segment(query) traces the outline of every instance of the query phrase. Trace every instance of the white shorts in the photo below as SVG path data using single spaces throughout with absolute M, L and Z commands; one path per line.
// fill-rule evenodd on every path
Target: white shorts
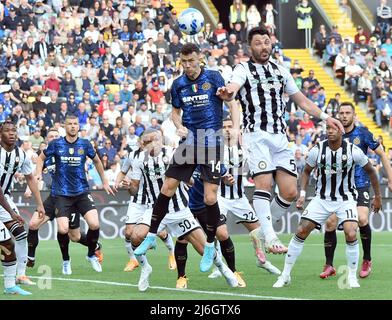
M 11 235 L 9 231 L 5 226 L 3 223 L 3 222 L 0 221 L 0 243 L 8 240 L 11 239 Z
M 249 169 L 252 177 L 262 174 L 271 173 L 279 169 L 284 171 L 296 177 L 297 177 L 297 170 L 293 153 L 288 147 L 288 140 L 286 134 L 274 134 L 261 130 L 253 132 L 245 132 L 243 135 L 243 141 L 248 153 L 248 157 Z
M 170 213 L 166 215 L 160 224 L 158 231 L 159 233 L 165 229 L 169 232 L 172 237 L 182 238 L 194 230 L 201 227 L 198 222 L 194 217 L 189 208 L 188 207 L 184 209 L 174 213 Z
M 332 213 L 336 213 L 338 220 L 338 227 L 342 227 L 343 223 L 347 221 L 353 221 L 358 222 L 358 214 L 355 200 L 343 201 L 330 201 L 321 199 L 318 197 L 314 197 L 310 202 L 302 214 L 301 219 L 309 220 L 315 223 L 317 229 L 320 229 L 321 227 Z
M 9 213 L 1 206 L 0 207 L 0 221 L 4 223 L 6 223 L 12 221 L 13 219 Z M 19 211 L 17 207 L 8 194 L 7 194 L 5 195 L 4 195 L 10 206 L 13 210 L 15 213 L 19 215 Z
M 146 205 L 130 202 L 129 202 L 127 213 L 125 221 L 126 224 L 144 224 L 150 227 L 152 210 L 151 211 L 148 205 Z
M 238 199 L 227 199 L 219 195 L 218 196 L 218 202 L 220 213 L 227 217 L 227 212 L 230 212 L 240 219 L 235 220 L 237 224 L 246 222 L 247 223 L 253 223 L 258 221 L 257 215 L 255 213 L 247 198 L 243 197 Z

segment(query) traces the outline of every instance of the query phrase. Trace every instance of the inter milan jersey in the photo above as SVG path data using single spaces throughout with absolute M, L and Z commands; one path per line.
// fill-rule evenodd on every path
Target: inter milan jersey
M 86 157 L 93 158 L 95 157 L 96 153 L 90 142 L 87 140 L 78 138 L 74 143 L 70 143 L 63 137 L 62 137 L 53 141 L 48 145 L 47 149 L 43 151 L 46 157 L 50 158 L 54 157 L 55 165 L 55 171 L 52 177 L 52 194 L 60 196 L 75 196 L 87 192 L 89 188 L 86 176 L 85 169 Z
M 352 143 L 357 146 L 363 151 L 366 156 L 369 148 L 373 150 L 377 149 L 379 145 L 378 141 L 375 139 L 373 135 L 367 128 L 363 127 L 356 126 L 351 132 L 345 133 L 343 137 L 348 140 Z M 355 184 L 357 188 L 362 188 L 370 186 L 370 181 L 369 177 L 366 172 L 363 168 L 357 165 L 355 168 Z
M 198 79 L 190 80 L 185 73 L 174 81 L 171 89 L 172 103 L 173 107 L 182 109 L 183 113 L 182 118 L 183 125 L 190 131 L 186 141 L 187 144 L 195 144 L 195 138 L 201 139 L 199 143 L 208 146 L 214 146 L 220 143 L 220 138 L 216 139 L 216 131 L 222 129 L 223 113 L 223 102 L 216 94 L 217 89 L 225 85 L 224 80 L 219 72 L 215 71 L 207 70 L 202 69 Z
M 201 174 L 199 166 L 198 166 L 193 173 L 192 177 L 194 182 L 193 186 L 188 190 L 189 200 L 189 208 L 193 211 L 198 211 L 204 208 L 205 207 L 204 198 L 204 186 L 203 181 L 201 178 Z M 224 176 L 227 172 L 227 168 L 226 170 L 225 166 L 221 165 L 221 173 L 220 171 L 221 176 Z

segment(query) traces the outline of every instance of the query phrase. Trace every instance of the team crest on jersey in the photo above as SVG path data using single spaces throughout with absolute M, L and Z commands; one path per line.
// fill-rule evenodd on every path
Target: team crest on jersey
M 356 137 L 353 141 L 353 142 L 355 145 L 359 145 L 361 142 L 360 138 L 358 137 Z
M 264 161 L 260 161 L 258 165 L 258 167 L 262 170 L 266 169 L 267 165 L 268 164 Z
M 196 92 L 194 93 L 198 92 L 198 85 L 197 84 L 193 84 L 191 87 L 193 92 Z
M 85 154 L 84 153 L 84 149 L 83 148 L 79 148 L 78 150 L 78 154 L 81 155 Z
M 72 155 L 74 154 L 74 148 L 69 148 L 69 154 Z
M 343 155 L 342 158 L 343 161 L 346 161 L 347 160 L 347 156 L 345 155 Z
M 202 85 L 202 89 L 205 90 L 205 91 L 210 89 L 211 88 L 211 84 L 207 82 Z
M 277 69 L 274 71 L 275 75 L 280 76 L 281 74 L 281 72 Z

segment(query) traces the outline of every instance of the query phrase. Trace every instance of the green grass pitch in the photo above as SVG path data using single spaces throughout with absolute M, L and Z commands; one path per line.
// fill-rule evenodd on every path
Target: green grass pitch
M 361 288 L 348 290 L 338 288 L 345 286 L 344 273 L 323 281 L 318 277 L 324 263 L 323 239 L 321 234 L 312 234 L 305 243 L 304 251 L 297 261 L 292 274 L 292 284 L 288 287 L 277 289 L 271 288 L 277 277 L 255 266 L 253 248 L 248 237 L 244 235 L 232 237 L 235 244 L 237 270 L 242 272 L 247 284 L 247 288 L 229 288 L 223 278 L 210 279 L 198 270 L 200 258 L 191 246 L 188 246 L 188 254 L 187 275 L 189 279 L 188 290 L 180 291 L 175 289 L 176 271 L 169 271 L 167 264 L 167 250 L 161 241 L 158 242 L 158 249 L 149 251 L 148 258 L 153 268 L 149 289 L 143 293 L 138 292 L 137 285 L 140 272 L 140 268 L 130 273 L 122 272 L 128 257 L 122 239 L 103 240 L 104 252 L 103 272 L 99 274 L 94 271 L 85 259 L 87 248 L 77 244 L 70 244 L 73 274 L 69 276 L 61 275 L 61 255 L 56 241 L 41 241 L 37 250 L 37 262 L 34 269 L 28 269 L 28 275 L 32 276 L 41 286 L 24 286 L 34 294 L 26 297 L 0 295 L 0 299 L 14 300 L 21 299 L 29 300 L 34 299 L 108 299 L 113 300 L 122 299 L 167 299 L 171 300 L 180 299 L 220 299 L 224 300 L 237 299 L 320 299 L 324 300 L 353 299 L 392 299 L 390 284 L 392 260 L 392 246 L 390 233 L 373 233 L 373 271 L 368 279 L 360 279 Z M 335 268 L 345 265 L 345 245 L 343 234 L 339 233 L 335 261 Z M 279 268 L 283 268 L 284 256 L 267 255 L 269 260 Z M 282 241 L 287 244 L 292 237 L 289 235 L 280 235 Z M 49 281 L 38 277 L 43 276 L 53 278 Z

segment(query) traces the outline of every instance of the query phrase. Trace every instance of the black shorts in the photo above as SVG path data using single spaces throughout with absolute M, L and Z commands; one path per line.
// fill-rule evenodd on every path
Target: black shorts
M 50 194 L 47 199 L 43 203 L 45 211 L 45 215 L 49 217 L 50 221 L 53 221 L 56 217 L 56 211 L 57 213 L 56 207 L 56 203 L 57 199 L 56 196 L 54 196 Z M 69 228 L 72 229 L 76 229 L 80 227 L 80 215 L 77 213 L 71 213 L 69 220 Z
M 219 185 L 221 177 L 220 172 L 221 159 L 220 158 L 221 151 L 219 147 L 213 148 L 197 148 L 192 146 L 179 144 L 181 145 L 176 149 L 169 166 L 165 173 L 165 177 L 170 177 L 180 181 L 188 182 L 192 176 L 193 173 L 198 165 L 200 166 L 201 178 L 204 181 L 213 184 Z
M 357 207 L 368 207 L 369 209 L 370 203 L 370 192 L 369 194 L 370 187 L 366 187 L 362 188 L 358 188 L 357 190 L 358 194 L 357 199 Z
M 90 193 L 85 193 L 79 195 L 70 197 L 64 196 L 56 196 L 56 205 L 58 210 L 56 216 L 57 217 L 67 217 L 71 222 L 72 217 L 71 215 L 76 213 L 75 218 L 80 215 L 84 216 L 87 212 L 91 210 L 96 209 L 93 198 Z

